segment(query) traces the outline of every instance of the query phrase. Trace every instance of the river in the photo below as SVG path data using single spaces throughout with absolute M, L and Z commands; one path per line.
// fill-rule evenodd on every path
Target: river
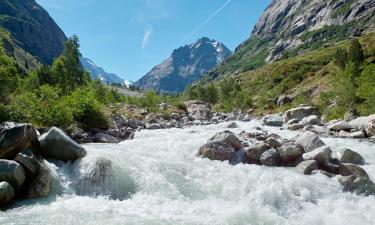
M 118 144 L 90 144 L 85 146 L 89 155 L 81 161 L 72 164 L 50 163 L 55 179 L 53 186 L 53 192 L 49 198 L 17 202 L 13 207 L 5 212 L 0 212 L 0 224 L 36 224 L 62 224 L 66 225 L 93 224 L 132 224 L 136 225 L 157 224 L 180 224 L 193 225 L 197 224 L 222 225 L 258 224 L 271 225 L 276 224 L 303 225 L 358 225 L 375 224 L 375 197 L 365 197 L 342 192 L 342 188 L 336 179 L 330 179 L 320 174 L 309 176 L 302 175 L 293 168 L 271 168 L 254 165 L 230 165 L 226 162 L 211 161 L 194 157 L 198 148 L 217 132 L 224 130 L 224 124 L 205 126 L 198 126 L 184 129 L 146 130 L 137 133 L 135 139 Z M 323 138 L 324 142 L 335 150 L 346 147 L 358 152 L 364 157 L 367 163 L 364 168 L 371 178 L 375 179 L 375 145 L 365 141 L 345 139 Z M 246 122 L 237 122 L 240 128 L 230 129 L 237 134 L 244 130 L 249 131 L 260 125 L 258 121 Z M 300 132 L 282 131 L 277 128 L 265 127 L 268 131 L 280 134 L 284 138 L 293 138 Z M 104 162 L 102 166 L 111 165 L 110 174 L 97 172 L 92 172 L 98 162 Z M 89 174 L 101 178 L 106 177 L 105 181 L 98 181 L 96 185 L 85 181 Z

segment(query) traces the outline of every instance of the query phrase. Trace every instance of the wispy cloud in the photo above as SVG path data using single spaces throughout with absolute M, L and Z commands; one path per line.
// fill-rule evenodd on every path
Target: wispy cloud
M 203 22 L 191 33 L 185 38 L 183 42 L 185 42 L 189 39 L 196 34 L 204 27 L 216 16 L 224 9 L 226 8 L 228 4 L 229 4 L 234 0 L 228 0 L 215 11 Z
M 143 49 L 145 49 L 148 45 L 152 36 L 153 30 L 152 25 L 151 27 L 150 25 L 146 27 L 144 33 L 141 45 L 142 50 Z

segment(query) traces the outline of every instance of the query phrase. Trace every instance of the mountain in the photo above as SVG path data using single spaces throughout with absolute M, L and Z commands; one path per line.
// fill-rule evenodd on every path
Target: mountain
M 231 51 L 222 43 L 210 39 L 205 37 L 192 44 L 184 46 L 174 50 L 170 57 L 154 68 L 134 84 L 136 86 L 142 89 L 149 90 L 155 90 L 159 92 L 174 93 L 179 93 L 185 90 L 186 87 L 200 78 L 202 74 L 203 74 L 210 70 L 225 60 L 231 55 Z
M 116 75 L 116 74 L 106 72 L 104 69 L 98 66 L 91 60 L 87 58 L 83 57 L 81 57 L 80 60 L 83 67 L 86 70 L 91 73 L 91 78 L 95 80 L 95 79 L 99 79 L 104 83 L 118 83 L 123 84 L 124 82 L 124 80 Z
M 9 32 L 13 40 L 12 44 L 7 46 L 12 50 L 20 48 L 36 58 L 40 62 L 44 64 L 48 64 L 52 63 L 53 59 L 59 56 L 62 51 L 64 46 L 63 44 L 66 39 L 66 37 L 64 33 L 44 9 L 33 0 L 0 0 L 0 27 L 4 28 L 8 32 Z
M 265 64 L 289 57 L 294 56 L 323 47 L 327 47 L 336 43 L 354 36 L 360 36 L 373 30 L 375 26 L 375 0 L 273 0 L 255 26 L 251 34 L 250 38 L 237 47 L 235 53 L 226 63 L 219 66 L 210 72 L 209 77 L 213 79 L 227 75 L 236 74 L 258 68 Z

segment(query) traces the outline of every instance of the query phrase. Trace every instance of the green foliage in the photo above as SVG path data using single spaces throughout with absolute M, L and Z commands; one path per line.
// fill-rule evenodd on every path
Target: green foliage
M 364 114 L 371 114 L 375 112 L 375 64 L 370 64 L 372 65 L 366 65 L 363 70 L 360 77 L 359 82 L 358 94 L 361 99 L 363 100 L 364 104 L 360 107 L 360 111 Z
M 6 56 L 1 46 L 0 47 L 0 99 L 5 99 L 10 93 L 16 89 L 18 82 L 17 75 L 18 77 L 18 71 L 13 61 L 10 57 Z

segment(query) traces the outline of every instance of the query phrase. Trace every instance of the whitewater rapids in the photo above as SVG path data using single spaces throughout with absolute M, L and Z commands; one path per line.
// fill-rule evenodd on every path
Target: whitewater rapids
M 123 224 L 128 225 L 169 224 L 173 225 L 180 224 L 239 225 L 243 224 L 266 225 L 280 224 L 284 225 L 358 225 L 375 224 L 375 196 L 365 197 L 342 192 L 342 187 L 337 181 L 320 174 L 309 176 L 302 175 L 293 168 L 272 168 L 254 165 L 242 165 L 232 166 L 227 163 L 195 158 L 198 148 L 216 133 L 225 129 L 224 124 L 205 126 L 198 126 L 185 129 L 145 130 L 137 133 L 135 139 L 118 144 L 95 144 L 85 145 L 89 155 L 81 161 L 73 164 L 49 163 L 54 175 L 53 192 L 49 198 L 18 202 L 5 212 L 0 212 L 0 224 L 36 224 L 62 224 L 66 225 L 93 224 Z M 373 180 L 375 177 L 375 145 L 365 141 L 345 139 L 323 138 L 321 139 L 334 150 L 349 148 L 361 154 L 365 159 L 367 164 L 363 167 Z M 95 172 L 92 177 L 106 176 L 106 182 L 98 181 L 100 189 L 84 179 L 90 174 L 98 161 L 104 162 L 104 172 L 108 161 L 111 166 L 111 174 Z M 245 123 L 237 122 L 240 128 L 230 129 L 237 134 L 244 130 L 251 131 L 260 122 L 255 121 Z M 281 131 L 277 128 L 265 127 L 268 131 L 280 134 L 284 138 L 293 138 L 300 132 Z

